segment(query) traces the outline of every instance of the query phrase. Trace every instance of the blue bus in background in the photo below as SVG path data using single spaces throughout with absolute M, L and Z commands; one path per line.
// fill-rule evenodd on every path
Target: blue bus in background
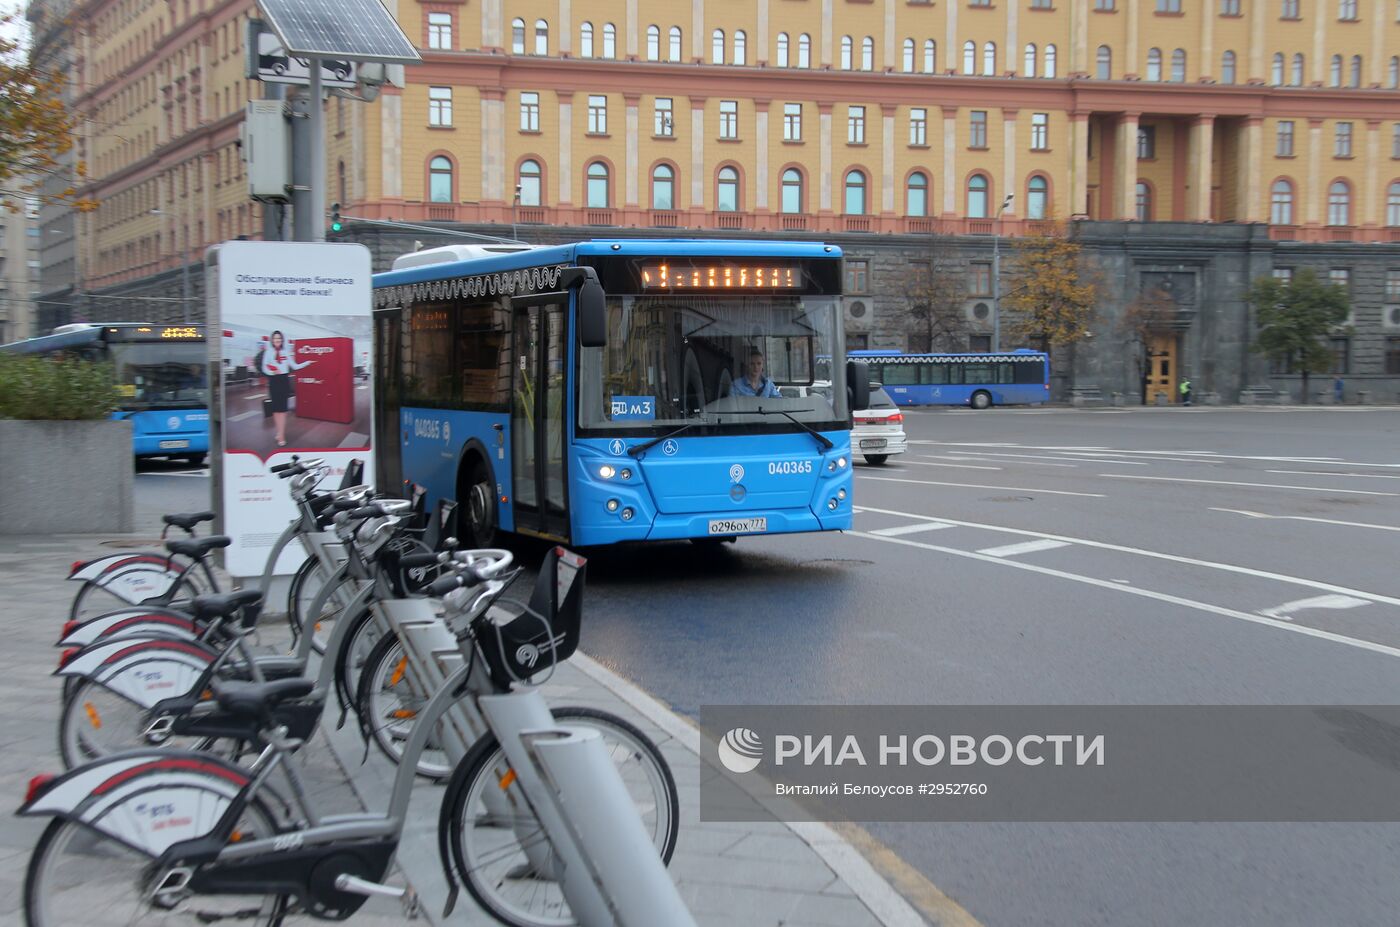
M 985 409 L 995 405 L 1043 404 L 1049 400 L 1050 367 L 1048 354 L 1023 349 L 1002 353 L 946 354 L 906 354 L 884 351 L 854 351 L 849 355 L 868 364 L 870 380 L 881 383 L 894 402 L 900 405 L 965 405 L 975 409 Z
M 583 545 L 662 539 L 733 540 L 736 536 L 847 529 L 851 526 L 850 406 L 868 403 L 863 366 L 843 364 L 840 249 L 830 245 L 779 242 L 618 240 L 551 246 L 507 245 L 448 246 L 405 255 L 374 279 L 377 471 L 383 490 L 398 492 L 406 482 L 426 488 L 429 500 L 456 499 L 464 543 L 488 547 L 500 530 Z M 831 396 L 775 397 L 777 385 L 812 385 L 819 355 L 838 358 Z M 756 391 L 739 383 L 758 362 L 772 382 Z
M 183 458 L 197 464 L 203 462 L 209 450 L 207 355 L 204 325 L 172 325 L 128 322 L 124 323 L 78 323 L 61 326 L 51 334 L 0 346 L 5 353 L 49 355 L 65 354 L 112 365 L 119 397 L 112 419 L 131 421 L 134 456 Z

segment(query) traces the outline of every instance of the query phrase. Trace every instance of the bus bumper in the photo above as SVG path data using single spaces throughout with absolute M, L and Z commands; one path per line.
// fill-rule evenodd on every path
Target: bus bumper
M 657 514 L 650 523 L 634 520 L 628 523 L 575 525 L 573 542 L 583 545 L 606 544 L 628 541 L 668 540 L 713 537 L 758 536 L 833 530 L 848 530 L 853 526 L 850 504 L 842 504 L 839 510 L 820 518 L 809 509 L 782 509 L 735 512 Z M 761 518 L 761 529 L 753 524 Z

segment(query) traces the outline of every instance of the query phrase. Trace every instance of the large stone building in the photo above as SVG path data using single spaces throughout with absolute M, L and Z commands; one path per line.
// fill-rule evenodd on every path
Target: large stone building
M 351 217 L 436 224 L 544 239 L 604 234 L 773 235 L 832 238 L 848 250 L 848 329 L 852 344 L 917 349 L 930 342 L 909 324 L 911 273 L 921 264 L 954 269 L 967 280 L 964 325 L 937 346 L 987 348 L 995 311 L 988 267 L 994 242 L 1023 235 L 1045 217 L 1071 218 L 1104 282 L 1095 336 L 1059 358 L 1064 381 L 1141 397 L 1143 368 L 1160 364 L 1230 401 L 1253 383 L 1292 387 L 1297 377 L 1254 356 L 1245 292 L 1251 278 L 1313 265 L 1352 291 L 1353 325 L 1335 337 L 1336 371 L 1373 399 L 1395 400 L 1400 377 L 1400 10 L 1392 0 L 963 0 L 590 0 L 400 0 L 395 13 L 425 59 L 372 106 L 333 98 L 327 106 L 329 196 Z M 79 101 L 97 128 L 85 154 L 103 208 L 81 220 L 79 268 L 88 291 L 153 292 L 208 244 L 260 229 L 256 206 L 246 199 L 236 141 L 243 101 L 260 93 L 242 77 L 243 2 L 91 0 L 77 5 Z M 351 234 L 379 243 L 379 266 L 426 233 L 392 236 L 351 222 Z M 1173 307 L 1145 331 L 1124 321 L 1146 294 Z

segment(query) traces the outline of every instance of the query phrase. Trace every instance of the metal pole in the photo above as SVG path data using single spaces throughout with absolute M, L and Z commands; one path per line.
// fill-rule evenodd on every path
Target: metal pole
M 308 59 L 311 133 L 309 156 L 311 160 L 311 172 L 309 206 L 312 214 L 313 236 L 310 241 L 325 242 L 325 224 L 326 155 L 321 60 L 313 57 Z
M 315 240 L 315 227 L 318 221 L 312 212 L 311 197 L 311 154 L 312 150 L 309 92 L 303 91 L 295 94 L 290 100 L 291 120 L 292 167 L 292 240 L 302 242 Z
M 183 238 L 184 246 L 182 253 L 181 287 L 182 293 L 182 320 L 187 326 L 190 322 L 190 309 L 191 293 L 189 269 L 189 228 L 187 222 L 184 228 Z
M 996 227 L 994 231 L 994 249 L 992 273 L 993 297 L 993 326 L 992 349 L 994 353 L 1000 353 L 1000 328 L 1001 324 L 999 302 L 999 265 L 1000 211 L 998 211 Z

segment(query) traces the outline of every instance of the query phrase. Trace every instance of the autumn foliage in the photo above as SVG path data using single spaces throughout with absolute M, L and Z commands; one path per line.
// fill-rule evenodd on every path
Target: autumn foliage
M 1072 239 L 1067 226 L 1059 222 L 1045 222 L 1037 234 L 1026 237 L 1017 243 L 1009 290 L 1001 299 L 1009 333 L 1023 339 L 1044 338 L 1048 344 L 1073 344 L 1090 333 L 1098 291 L 1095 275 L 1084 264 L 1081 245 Z
M 25 199 L 44 199 L 37 191 L 47 177 L 69 169 L 60 163 L 60 158 L 72 148 L 75 119 L 65 106 L 62 97 L 65 76 L 36 67 L 25 59 L 16 42 L 5 37 L 11 30 L 14 14 L 0 16 L 0 198 L 10 210 L 20 210 Z M 95 203 L 81 199 L 76 188 L 70 187 L 48 198 L 72 204 L 81 210 L 94 209 Z M 78 164 L 75 173 L 78 178 L 84 175 L 83 166 Z

